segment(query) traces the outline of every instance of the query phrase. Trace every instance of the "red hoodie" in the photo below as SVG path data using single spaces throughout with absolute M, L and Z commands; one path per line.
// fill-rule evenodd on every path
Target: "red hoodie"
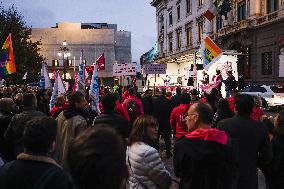
M 123 117 L 128 121 L 130 121 L 130 118 L 127 111 L 125 107 L 124 107 L 120 104 L 119 100 L 116 100 L 115 104 L 116 102 L 116 108 L 115 109 L 116 113 L 117 113 Z
M 186 138 L 194 139 L 198 139 L 208 141 L 213 141 L 222 144 L 226 144 L 228 138 L 225 132 L 214 128 L 207 129 L 201 128 L 199 128 L 186 135 Z
M 190 106 L 190 104 L 180 104 L 180 105 L 174 108 L 171 114 L 170 119 L 170 124 L 173 129 L 174 131 L 175 129 L 175 134 L 176 138 L 180 138 L 185 135 L 188 134 L 188 129 L 186 124 L 186 120 L 185 118 L 188 110 Z

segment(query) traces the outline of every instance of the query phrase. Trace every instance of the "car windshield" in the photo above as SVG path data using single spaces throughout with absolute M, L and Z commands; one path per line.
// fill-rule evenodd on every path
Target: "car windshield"
M 284 87 L 270 86 L 272 87 L 270 87 L 273 92 L 276 93 L 284 93 Z

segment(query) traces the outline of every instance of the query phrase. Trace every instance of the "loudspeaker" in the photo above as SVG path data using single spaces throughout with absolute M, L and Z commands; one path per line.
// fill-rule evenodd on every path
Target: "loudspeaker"
M 196 69 L 199 70 L 203 70 L 203 64 L 196 64 Z

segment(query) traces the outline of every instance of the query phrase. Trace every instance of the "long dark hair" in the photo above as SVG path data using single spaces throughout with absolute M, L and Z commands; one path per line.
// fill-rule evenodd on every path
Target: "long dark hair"
M 147 115 L 141 115 L 143 116 L 139 116 L 134 122 L 132 130 L 130 134 L 129 141 L 128 143 L 130 147 L 133 143 L 138 142 L 144 142 L 150 145 L 151 146 L 153 146 L 149 140 L 149 138 L 147 135 L 147 128 L 152 127 L 158 127 L 158 121 L 153 116 Z M 151 141 L 154 142 L 156 141 Z

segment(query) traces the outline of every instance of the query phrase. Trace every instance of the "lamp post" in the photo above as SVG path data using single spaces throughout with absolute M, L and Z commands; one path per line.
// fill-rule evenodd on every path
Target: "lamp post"
M 68 63 L 69 65 L 69 61 L 68 57 L 71 56 L 71 52 L 70 54 L 69 49 L 67 46 L 67 42 L 65 39 L 62 43 L 62 47 L 61 45 L 60 49 L 58 53 L 59 58 L 60 57 L 62 56 L 63 67 L 64 79 L 65 81 L 66 79 L 66 68 Z M 65 58 L 66 56 L 67 63 L 65 63 Z

